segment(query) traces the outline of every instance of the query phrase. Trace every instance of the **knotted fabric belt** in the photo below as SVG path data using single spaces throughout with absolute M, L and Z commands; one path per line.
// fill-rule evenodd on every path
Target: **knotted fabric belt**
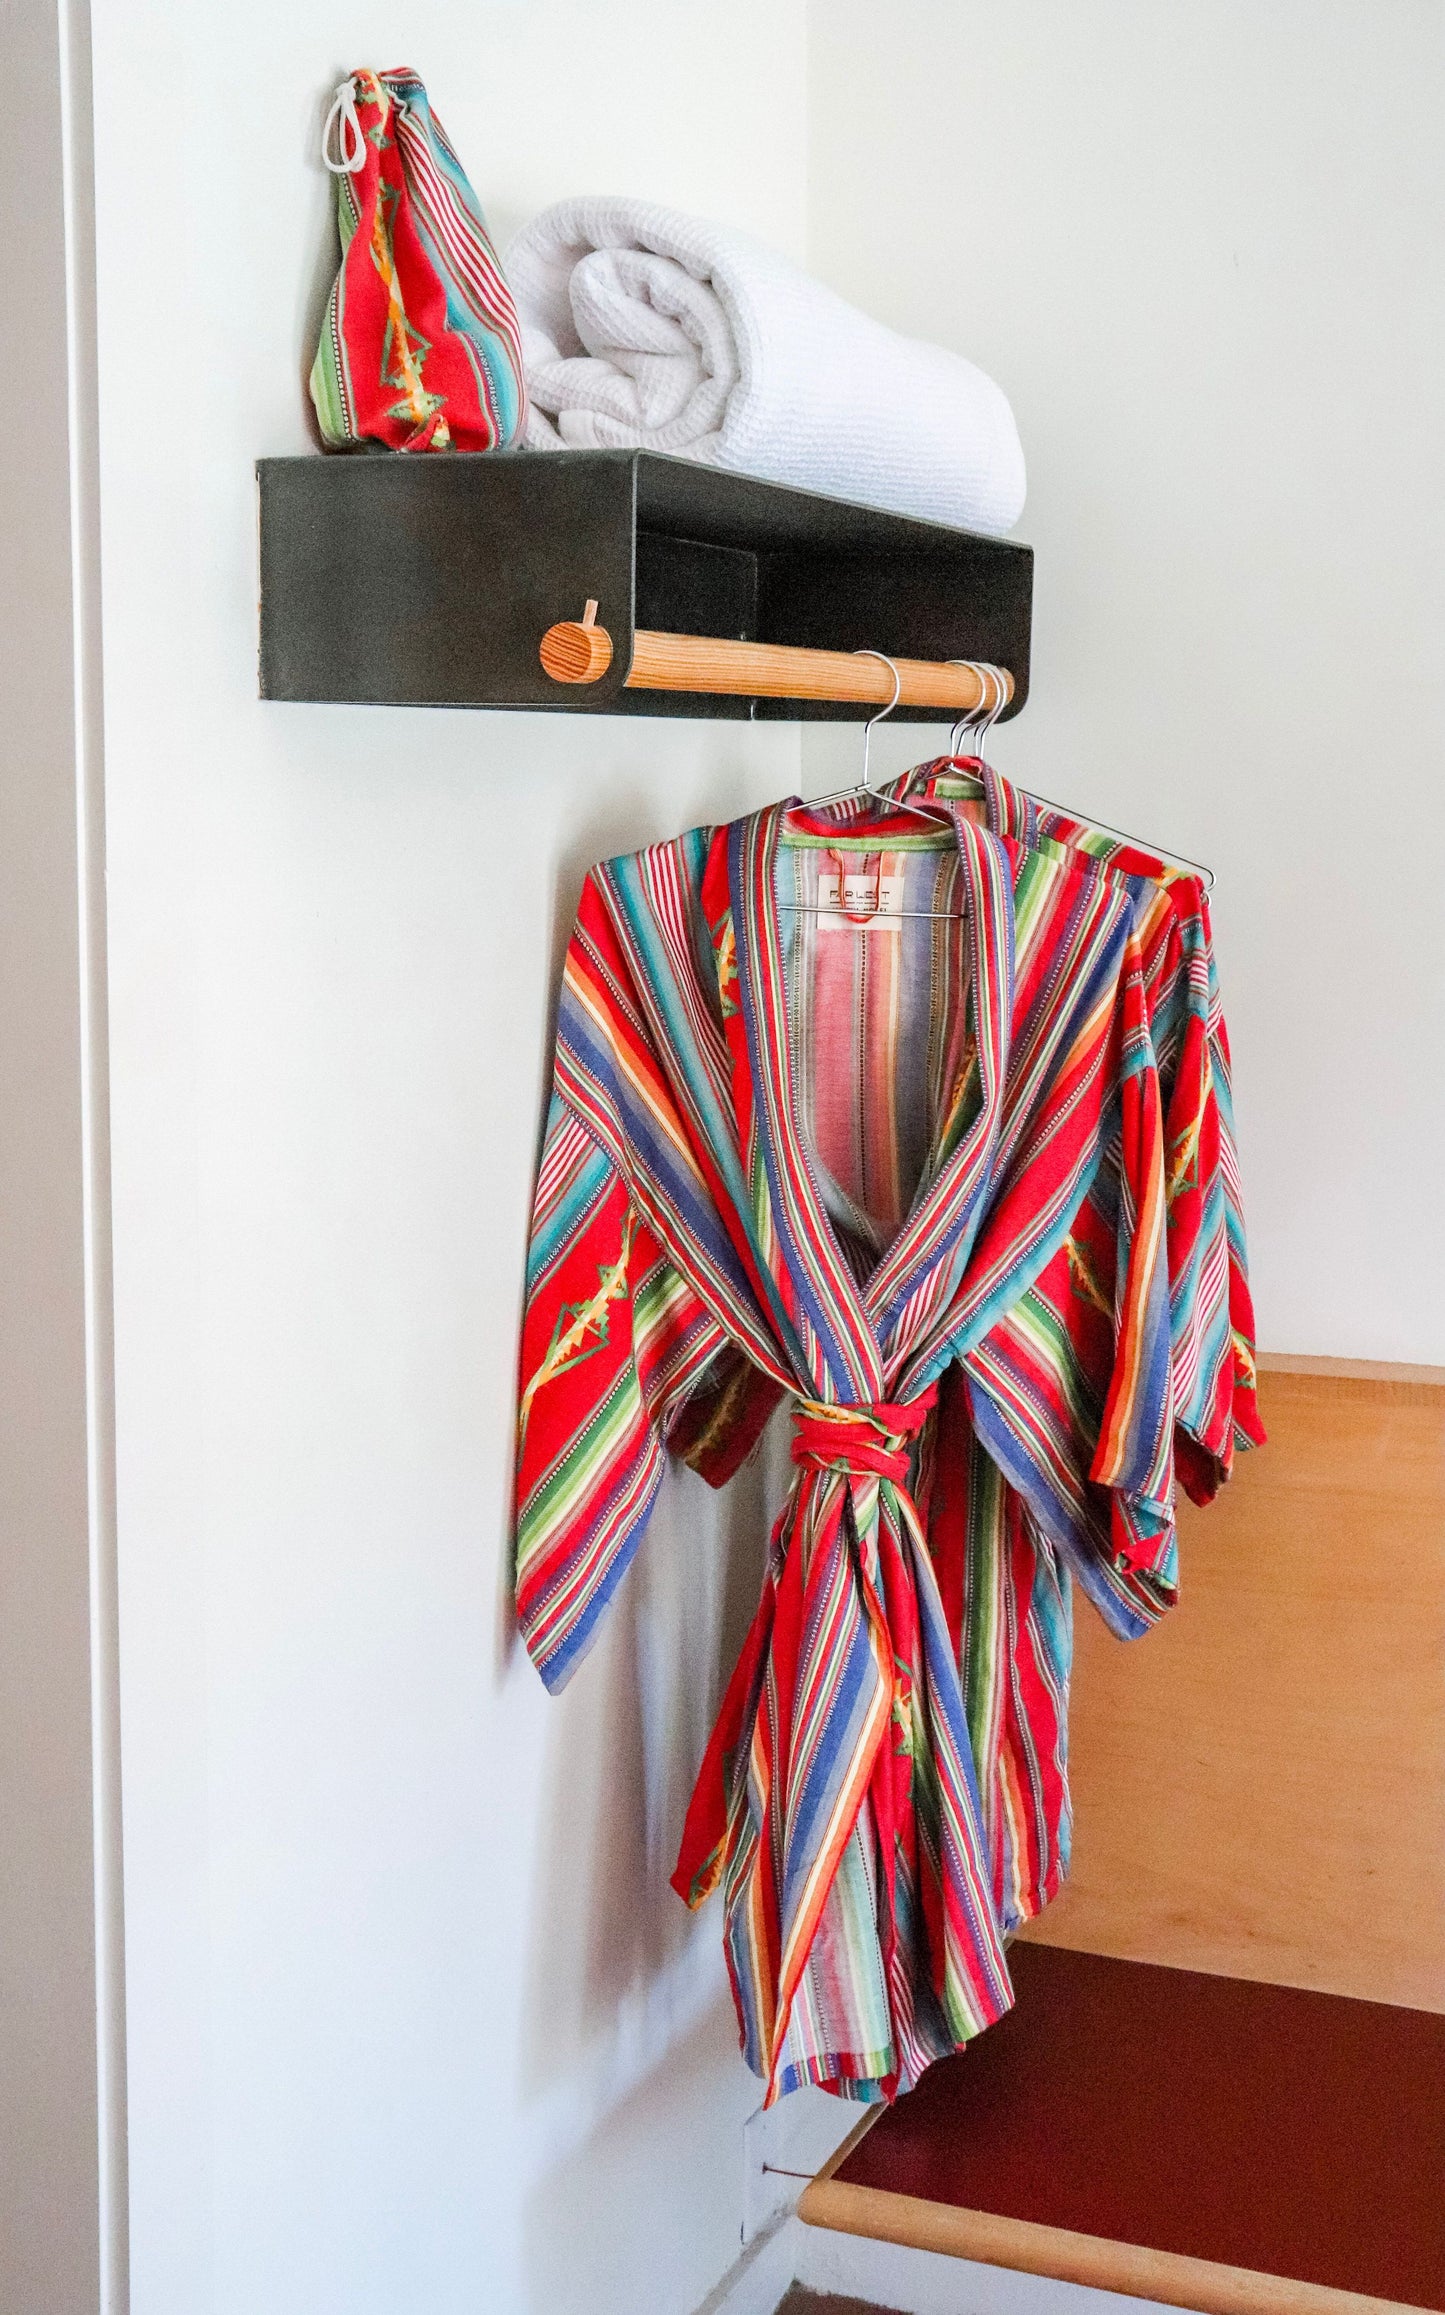
M 936 1383 L 914 1401 L 880 1402 L 871 1406 L 845 1406 L 800 1400 L 793 1410 L 792 1461 L 802 1468 L 858 1476 L 873 1474 L 906 1485 L 911 1459 L 907 1442 L 921 1429 L 938 1396 Z
M 794 1480 L 774 1530 L 759 1609 L 730 1682 L 694 1789 L 672 1885 L 693 1906 L 721 1881 L 726 1885 L 726 1941 L 749 2063 L 766 2079 L 765 2104 L 796 2082 L 865 2074 L 887 2096 L 916 2079 L 927 2063 L 1003 2012 L 1010 1996 L 955 1656 L 919 1511 L 910 1490 L 911 1446 L 937 1399 L 936 1385 L 911 1400 L 847 1406 L 800 1399 L 792 1412 Z M 827 1988 L 839 1969 L 884 1990 L 885 2015 L 873 2016 L 867 2050 L 833 2047 Z M 855 1899 L 834 1904 L 833 1888 L 862 1812 L 865 1819 L 856 1871 L 876 1883 L 864 1929 Z M 790 2033 L 795 2000 L 826 1912 L 823 1971 Z M 876 1942 L 876 1960 L 855 1950 L 860 1936 Z

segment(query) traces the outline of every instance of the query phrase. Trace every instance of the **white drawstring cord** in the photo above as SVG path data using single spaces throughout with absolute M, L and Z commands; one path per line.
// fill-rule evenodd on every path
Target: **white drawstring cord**
M 326 168 L 333 174 L 356 174 L 363 168 L 366 158 L 366 144 L 356 107 L 356 82 L 353 76 L 338 84 L 324 124 L 322 138 L 322 155 Z M 333 129 L 338 157 L 333 158 Z

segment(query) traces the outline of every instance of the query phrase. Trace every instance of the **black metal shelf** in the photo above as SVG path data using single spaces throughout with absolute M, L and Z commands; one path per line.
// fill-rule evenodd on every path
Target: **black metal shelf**
M 635 631 L 645 629 L 930 660 L 981 659 L 1009 669 L 1015 714 L 1028 693 L 1033 549 L 638 450 L 484 455 L 303 457 L 259 461 L 262 696 L 290 701 L 458 706 L 786 721 L 858 719 L 874 711 L 862 705 L 624 689 Z M 542 670 L 537 646 L 553 623 L 577 619 L 590 596 L 614 641 L 613 665 L 595 685 L 561 687 Z M 898 720 L 940 721 L 945 710 L 899 708 Z

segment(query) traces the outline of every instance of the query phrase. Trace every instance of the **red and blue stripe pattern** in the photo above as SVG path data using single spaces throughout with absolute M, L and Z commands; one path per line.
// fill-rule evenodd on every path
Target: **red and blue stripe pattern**
M 1206 886 L 1200 878 L 1052 806 L 1042 805 L 978 759 L 942 759 L 925 769 L 920 792 L 951 797 L 988 827 L 1056 856 L 1086 861 L 1122 883 L 1134 901 L 1150 1027 L 1165 1108 L 1167 1224 L 1178 1478 L 1196 1502 L 1208 1502 L 1229 1475 L 1236 1450 L 1265 1442 L 1256 1399 L 1255 1330 L 1234 1119 L 1230 1049 L 1220 997 Z
M 309 384 L 321 434 L 330 449 L 382 446 L 407 453 L 500 450 L 519 439 L 528 413 L 520 335 L 514 304 L 473 189 L 416 73 L 404 67 L 382 72 L 360 70 L 345 84 L 358 151 L 335 169 L 341 262 L 330 293 Z
M 928 1159 L 870 1262 L 845 1245 L 836 1185 L 823 1180 L 803 1128 L 836 1021 L 805 1038 L 799 998 L 823 935 L 783 926 L 784 846 L 858 835 L 849 815 L 780 807 L 598 868 L 583 894 L 559 1011 L 554 1103 L 538 1189 L 523 1348 L 517 1580 L 520 1627 L 545 1679 L 558 1687 L 579 1660 L 638 1541 L 669 1440 L 712 1479 L 725 1477 L 780 1397 L 795 1397 L 795 1483 L 774 1532 L 762 1600 L 698 1781 L 675 1881 L 691 1902 L 720 1884 L 743 2047 L 772 2097 L 806 2080 L 855 2097 L 889 2097 L 1008 2006 L 1004 1931 L 1047 1899 L 1066 1864 L 1067 1568 L 1123 1631 L 1143 1629 L 1173 1597 L 1172 1404 L 1163 1123 L 1133 899 L 1120 882 L 952 813 L 944 827 L 963 913 L 952 1084 L 940 1084 Z M 869 826 L 865 841 L 907 859 L 913 820 Z M 859 1065 L 896 1075 L 909 1025 Z M 909 924 L 857 936 L 879 944 L 935 938 Z M 889 985 L 938 995 L 910 966 Z M 1094 1296 L 1074 1290 L 1086 1259 Z

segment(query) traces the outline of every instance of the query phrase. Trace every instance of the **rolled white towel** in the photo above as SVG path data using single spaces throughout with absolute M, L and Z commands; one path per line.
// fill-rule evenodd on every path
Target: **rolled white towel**
M 518 312 L 531 411 L 526 440 L 534 448 L 643 447 L 995 535 L 1016 522 L 1025 496 L 1024 458 L 1010 406 L 999 386 L 963 357 L 885 328 L 742 231 L 626 197 L 578 197 L 541 212 L 512 243 L 505 266 Z

